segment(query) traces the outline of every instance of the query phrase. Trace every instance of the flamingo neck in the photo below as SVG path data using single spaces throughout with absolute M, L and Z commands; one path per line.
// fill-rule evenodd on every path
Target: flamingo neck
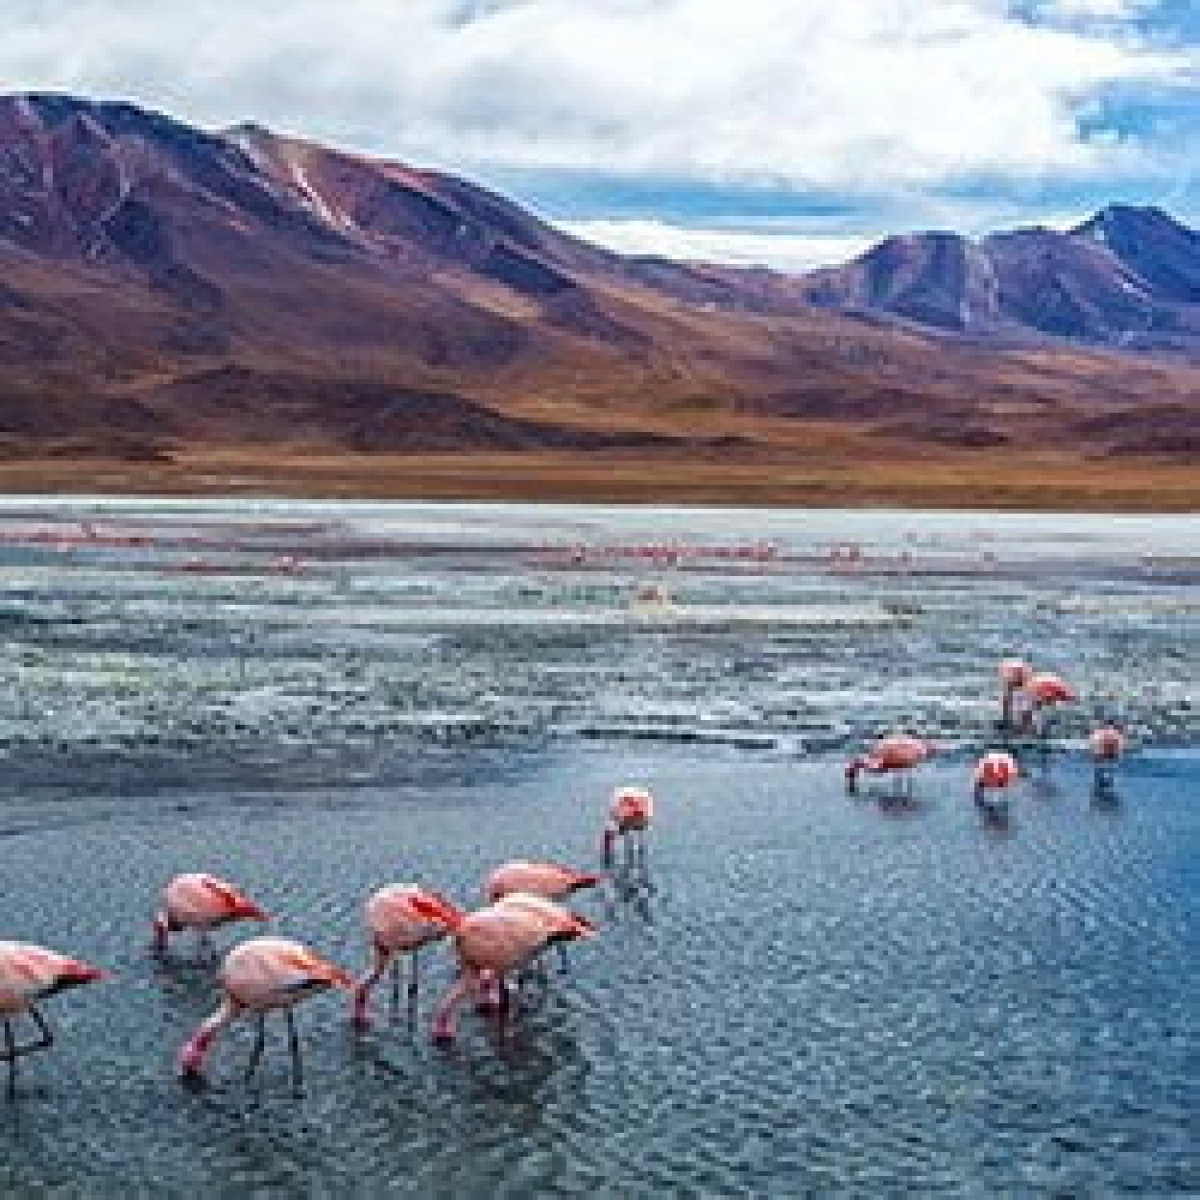
M 198 1075 L 202 1073 L 205 1060 L 218 1036 L 237 1016 L 238 1010 L 231 1000 L 226 999 L 215 1013 L 204 1021 L 193 1036 L 180 1051 L 179 1064 L 181 1072 L 185 1075 Z
M 869 760 L 861 755 L 849 761 L 845 769 L 845 777 L 847 789 L 852 794 L 857 790 L 858 782 L 858 776 L 869 766 Z
M 605 825 L 603 834 L 602 857 L 604 866 L 609 868 L 613 865 L 615 841 L 617 836 L 617 829 L 611 822 Z

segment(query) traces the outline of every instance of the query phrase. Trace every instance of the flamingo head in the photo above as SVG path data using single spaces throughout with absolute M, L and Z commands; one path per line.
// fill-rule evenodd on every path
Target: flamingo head
M 1029 665 L 1021 659 L 1005 659 L 999 665 L 998 672 L 1002 683 L 1006 690 L 1016 690 L 1027 686 L 1032 678 L 1033 672 Z
M 101 968 L 76 960 L 67 960 L 60 965 L 55 981 L 46 994 L 53 994 L 109 978 L 109 973 Z

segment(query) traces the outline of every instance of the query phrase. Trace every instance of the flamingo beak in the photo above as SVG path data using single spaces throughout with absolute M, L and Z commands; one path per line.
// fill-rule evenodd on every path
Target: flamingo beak
M 328 965 L 328 975 L 331 985 L 342 990 L 350 991 L 354 989 L 356 981 L 353 975 L 343 969 Z
M 86 963 L 75 961 L 64 967 L 61 978 L 64 986 L 77 986 L 105 980 L 112 977 L 110 972 Z
M 254 902 L 246 900 L 240 903 L 235 914 L 238 918 L 267 923 L 272 919 L 271 915 Z

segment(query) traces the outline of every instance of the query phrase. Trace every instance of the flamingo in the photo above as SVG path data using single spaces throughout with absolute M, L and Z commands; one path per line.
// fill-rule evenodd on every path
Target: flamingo
M 420 896 L 435 900 L 439 899 L 412 885 L 390 885 L 377 890 L 368 900 L 365 907 L 365 918 L 372 946 L 372 964 L 354 986 L 353 1017 L 356 1027 L 365 1028 L 370 1024 L 369 1003 L 371 990 L 391 964 L 393 972 L 392 1009 L 399 1008 L 400 964 L 402 954 L 411 954 L 412 967 L 408 987 L 410 1014 L 414 1014 L 418 993 L 418 955 L 422 947 L 445 936 L 448 928 L 439 922 L 431 922 L 414 907 L 414 898 Z
M 268 1012 L 282 1009 L 287 1019 L 294 1083 L 298 1086 L 301 1080 L 301 1054 L 292 1009 L 300 1000 L 333 987 L 349 989 L 355 984 L 352 975 L 320 958 L 298 942 L 274 936 L 258 936 L 236 945 L 226 956 L 219 974 L 223 997 L 220 1005 L 183 1046 L 178 1057 L 181 1074 L 185 1080 L 201 1081 L 205 1060 L 218 1036 L 237 1019 L 254 1013 L 258 1018 L 257 1037 L 245 1075 L 248 1081 L 257 1069 L 265 1044 L 265 1020 Z
M 484 888 L 485 896 L 492 903 L 512 893 L 526 893 L 552 900 L 563 900 L 575 892 L 596 886 L 603 881 L 604 875 L 579 871 L 558 864 L 513 861 L 496 868 L 488 877 Z
M 1032 676 L 1026 688 L 1032 698 L 1035 712 L 1050 709 L 1057 704 L 1077 701 L 1077 694 L 1067 683 L 1058 676 L 1050 673 L 1040 673 Z M 1048 714 L 1039 723 L 1039 732 L 1044 741 L 1049 735 L 1050 720 Z
M 78 960 L 32 944 L 0 941 L 0 1020 L 3 1024 L 4 1046 L 0 1061 L 8 1061 L 7 1095 L 10 1101 L 15 1099 L 19 1058 L 50 1048 L 54 1041 L 52 1032 L 37 1006 L 38 1001 L 66 990 L 106 978 L 106 972 Z M 13 1019 L 26 1012 L 39 1030 L 39 1040 L 23 1045 L 17 1044 L 13 1028 Z
M 1095 768 L 1095 790 L 1098 795 L 1109 792 L 1112 788 L 1116 765 L 1124 751 L 1125 745 L 1125 737 L 1121 730 L 1114 725 L 1106 725 L 1095 729 L 1090 736 L 1089 743 Z
M 575 892 L 596 886 L 603 881 L 604 875 L 577 871 L 557 864 L 514 861 L 497 868 L 490 874 L 485 884 L 485 896 L 491 903 L 518 892 L 555 901 L 564 900 Z M 561 966 L 565 970 L 568 966 L 565 947 L 560 942 L 559 947 Z
M 973 775 L 974 789 L 974 799 L 977 804 L 990 806 L 1005 803 L 1007 798 L 1000 795 L 1019 778 L 1018 764 L 1013 756 L 1003 751 L 990 751 L 982 756 L 976 764 Z M 997 793 L 995 798 L 989 800 L 986 795 L 990 791 Z
M 1005 659 L 1000 662 L 998 670 L 1002 686 L 1001 719 L 1001 730 L 1010 731 L 1017 727 L 1017 723 L 1014 719 L 1014 701 L 1017 694 L 1029 684 L 1033 677 L 1033 672 L 1027 663 L 1019 659 Z
M 612 867 L 614 858 L 614 848 L 617 837 L 625 838 L 625 867 L 632 867 L 635 854 L 645 868 L 647 847 L 646 836 L 653 820 L 654 802 L 649 791 L 635 787 L 616 788 L 610 807 L 609 819 L 604 828 L 603 843 L 603 862 L 606 867 Z M 636 835 L 636 848 L 633 840 Z
M 211 929 L 242 920 L 267 921 L 269 916 L 256 904 L 230 884 L 212 874 L 193 873 L 176 876 L 164 888 L 161 907 L 153 920 L 154 939 L 153 950 L 160 957 L 166 954 L 170 933 L 190 929 L 197 932 L 201 941 L 215 958 L 216 953 L 209 937 Z
M 846 789 L 852 794 L 856 794 L 858 776 L 863 770 L 873 774 L 895 772 L 902 781 L 901 794 L 912 795 L 912 771 L 934 753 L 934 744 L 928 740 L 906 735 L 892 735 L 879 739 L 867 754 L 856 757 L 845 768 Z
M 459 977 L 440 1002 L 435 1013 L 432 1032 L 435 1042 L 448 1045 L 455 1037 L 455 1010 L 470 991 L 481 995 L 488 985 L 527 964 L 549 944 L 591 936 L 595 931 L 591 923 L 543 897 L 516 893 L 484 908 L 467 914 L 440 897 L 415 897 L 413 907 L 428 920 L 441 923 L 451 931 L 460 967 Z

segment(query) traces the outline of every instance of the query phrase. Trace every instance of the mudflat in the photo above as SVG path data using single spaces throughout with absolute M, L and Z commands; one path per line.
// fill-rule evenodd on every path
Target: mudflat
M 0 463 L 0 493 L 17 494 L 239 495 L 354 499 L 443 499 L 806 507 L 897 506 L 901 507 L 1064 511 L 1191 512 L 1200 510 L 1200 469 L 1187 461 L 1085 459 L 1058 453 L 1015 455 L 1011 450 L 864 458 L 859 446 L 834 441 L 805 457 L 724 458 L 711 452 L 699 458 L 607 452 L 601 455 L 551 452 L 408 454 L 368 454 L 255 447 L 177 452 L 148 463 L 109 458 L 28 458 Z

